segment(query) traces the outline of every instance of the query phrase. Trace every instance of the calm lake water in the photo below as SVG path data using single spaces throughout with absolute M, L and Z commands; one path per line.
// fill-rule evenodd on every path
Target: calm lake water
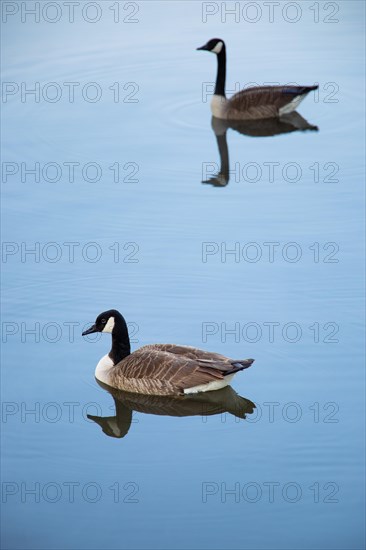
M 3 227 L 2 500 L 2 547 L 8 549 L 362 549 L 364 540 L 363 273 L 363 63 L 364 3 L 356 1 L 280 3 L 272 14 L 264 3 L 240 3 L 239 14 L 227 15 L 219 2 L 112 2 L 78 2 L 73 15 L 62 2 L 40 3 L 39 22 L 25 11 L 36 3 L 5 2 L 3 29 Z M 128 320 L 133 349 L 154 342 L 189 344 L 237 358 L 255 357 L 255 365 L 235 378 L 232 391 L 199 401 L 128 400 L 125 395 L 112 395 L 94 381 L 95 364 L 109 350 L 110 336 L 81 338 L 83 328 L 109 307 L 119 309 Z M 194 50 L 215 35 L 226 39 L 228 54 L 227 94 L 251 83 L 319 83 L 319 91 L 308 96 L 298 110 L 304 118 L 319 129 L 258 138 L 229 129 L 216 139 L 211 123 L 209 96 L 216 73 L 215 56 Z M 230 173 L 220 174 L 219 144 L 223 156 L 227 145 Z

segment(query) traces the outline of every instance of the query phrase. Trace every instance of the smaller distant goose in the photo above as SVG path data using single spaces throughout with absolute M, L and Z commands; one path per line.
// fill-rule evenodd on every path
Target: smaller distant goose
M 248 88 L 237 93 L 229 99 L 226 99 L 225 92 L 226 68 L 226 47 L 224 41 L 218 38 L 213 38 L 203 46 L 197 49 L 211 52 L 217 54 L 218 65 L 216 82 L 214 94 L 211 101 L 211 110 L 214 117 L 230 120 L 255 119 L 278 117 L 294 111 L 309 92 L 318 88 L 318 85 L 310 86 L 295 86 L 291 85 L 283 86 L 261 86 Z
M 116 310 L 112 309 L 102 313 L 98 316 L 94 325 L 82 333 L 83 336 L 97 332 L 112 333 L 112 347 L 110 352 L 100 360 L 96 368 L 95 375 L 98 380 L 114 388 L 120 389 L 131 392 L 154 395 L 178 395 L 202 392 L 220 389 L 228 385 L 236 373 L 251 366 L 255 359 L 233 360 L 222 355 L 201 350 L 193 347 L 170 344 L 156 344 L 144 346 L 131 354 L 130 349 L 130 343 L 126 321 L 122 315 Z

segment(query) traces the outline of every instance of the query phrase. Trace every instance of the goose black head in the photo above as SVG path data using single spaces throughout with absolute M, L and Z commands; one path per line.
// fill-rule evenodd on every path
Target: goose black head
M 125 322 L 121 314 L 116 310 L 112 309 L 99 314 L 94 324 L 88 329 L 82 333 L 82 337 L 83 336 L 97 332 L 112 333 L 116 325 L 123 323 L 124 324 Z
M 219 38 L 214 38 L 209 40 L 206 44 L 196 49 L 199 50 L 203 50 L 211 52 L 217 54 L 217 55 L 221 53 L 221 51 L 225 48 L 225 44 L 223 40 Z

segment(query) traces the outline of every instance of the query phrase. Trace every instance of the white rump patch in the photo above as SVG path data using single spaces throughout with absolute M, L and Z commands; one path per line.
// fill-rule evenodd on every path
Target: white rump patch
M 115 324 L 115 320 L 114 317 L 110 317 L 107 322 L 102 332 L 105 333 L 112 333 Z
M 234 377 L 235 373 L 230 375 L 225 376 L 222 380 L 217 380 L 204 384 L 199 385 L 191 388 L 188 388 L 184 390 L 184 394 L 190 394 L 209 391 L 218 390 L 228 385 Z
M 216 45 L 211 51 L 212 52 L 218 54 L 221 52 L 223 46 L 223 42 L 219 41 Z
M 295 98 L 294 99 L 279 110 L 279 116 L 290 113 L 297 109 L 298 106 L 305 97 L 308 94 L 303 94 L 301 95 L 295 96 Z

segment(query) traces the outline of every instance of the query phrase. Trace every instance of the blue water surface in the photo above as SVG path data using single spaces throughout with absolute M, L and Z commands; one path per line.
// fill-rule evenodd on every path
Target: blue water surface
M 364 138 L 364 3 L 356 1 L 279 3 L 271 16 L 267 2 L 237 3 L 241 10 L 231 15 L 224 10 L 236 3 L 178 1 L 78 2 L 72 17 L 65 3 L 3 2 L 2 47 L 3 82 L 2 215 L 3 222 L 2 499 L 2 548 L 25 549 L 360 549 L 364 547 L 364 312 L 363 308 Z M 128 320 L 133 349 L 154 342 L 188 344 L 237 358 L 254 357 L 256 363 L 233 380 L 233 389 L 257 407 L 242 420 L 228 413 L 177 417 L 135 411 L 129 431 L 123 438 L 107 436 L 87 415 L 114 417 L 114 398 L 94 381 L 95 364 L 110 348 L 109 336 L 82 338 L 81 331 L 104 309 L 118 308 Z M 215 35 L 226 40 L 228 55 L 227 95 L 251 83 L 319 83 L 319 90 L 306 98 L 298 112 L 319 131 L 292 132 L 269 137 L 244 136 L 230 128 L 225 132 L 230 164 L 229 181 L 220 186 L 200 183 L 220 172 L 220 155 L 208 105 L 217 66 L 214 56 L 194 50 Z

